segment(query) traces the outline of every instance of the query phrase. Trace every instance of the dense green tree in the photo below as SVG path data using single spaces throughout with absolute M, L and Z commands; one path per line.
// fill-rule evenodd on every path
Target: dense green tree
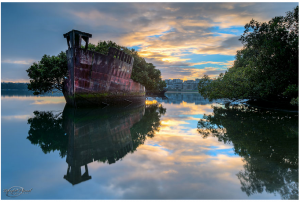
M 96 45 L 89 43 L 88 46 L 88 50 L 90 50 L 98 52 L 102 54 L 107 55 L 109 51 L 109 48 L 112 47 L 116 48 L 120 50 L 121 50 L 122 47 L 115 43 L 116 42 L 108 41 L 99 41 Z M 81 47 L 84 48 L 84 46 Z
M 58 56 L 52 56 L 44 55 L 40 62 L 35 63 L 27 70 L 26 70 L 30 79 L 30 84 L 28 85 L 28 89 L 34 91 L 35 95 L 46 93 L 55 90 L 62 91 L 64 78 L 67 76 L 67 58 L 65 52 L 61 52 Z M 130 55 L 134 57 L 134 61 L 131 79 L 145 86 L 146 89 L 150 91 L 161 91 L 166 87 L 166 83 L 161 79 L 161 74 L 160 70 L 156 69 L 152 63 L 147 63 L 144 58 L 140 57 L 137 51 L 133 49 L 128 49 L 127 47 L 123 47 L 111 41 L 101 41 L 96 45 L 89 43 L 88 45 L 88 49 L 98 52 L 102 54 L 107 55 L 109 51 L 109 47 L 113 47 L 123 51 Z
M 287 12 L 286 16 L 275 17 L 268 22 L 261 23 L 253 20 L 246 24 L 244 33 L 240 39 L 244 46 L 242 50 L 237 51 L 234 64 L 225 74 L 220 74 L 218 78 L 212 80 L 207 76 L 203 76 L 203 81 L 199 83 L 198 87 L 199 91 L 205 98 L 214 99 L 222 98 L 237 99 L 244 98 L 287 103 L 288 102 L 297 103 L 298 98 L 298 56 L 299 52 L 298 35 L 298 6 L 291 12 Z
M 135 49 L 130 49 L 126 47 L 120 46 L 114 42 L 110 41 L 100 41 L 97 45 L 91 44 L 88 45 L 88 49 L 91 50 L 101 53 L 105 55 L 108 54 L 109 48 L 109 47 L 113 47 L 123 51 L 128 54 L 132 56 L 134 59 L 133 67 L 131 77 L 132 80 L 136 82 L 140 83 L 145 86 L 146 90 L 151 91 L 159 91 L 163 90 L 166 86 L 166 84 L 161 78 L 161 74 L 160 70 L 155 68 L 155 66 L 151 63 L 147 63 L 145 59 L 141 57 Z
M 240 171 L 237 176 L 241 183 L 241 188 L 248 196 L 257 193 L 261 193 L 264 191 L 271 193 L 279 193 L 283 199 L 298 199 L 298 116 L 296 113 L 279 112 L 253 108 L 245 106 L 227 106 L 225 107 L 213 107 L 213 115 L 205 115 L 198 123 L 198 131 L 204 139 L 210 136 L 218 138 L 218 141 L 228 144 L 232 144 L 235 153 L 243 158 L 244 166 L 244 171 Z
M 166 84 L 161 78 L 161 74 L 160 70 L 154 68 L 156 67 L 151 63 L 147 63 L 144 58 L 140 57 L 136 51 L 133 55 L 134 59 L 133 69 L 131 78 L 135 81 L 140 83 L 145 86 L 145 88 L 149 91 L 159 91 L 163 90 L 166 86 Z
M 56 56 L 54 56 L 44 55 L 40 61 L 36 63 L 36 62 L 31 65 L 29 69 L 26 70 L 30 79 L 30 84 L 28 84 L 28 89 L 34 91 L 35 96 L 36 95 L 45 93 L 50 92 L 54 90 L 62 91 L 63 87 L 63 83 L 64 79 L 67 75 L 67 57 L 65 52 L 62 52 Z

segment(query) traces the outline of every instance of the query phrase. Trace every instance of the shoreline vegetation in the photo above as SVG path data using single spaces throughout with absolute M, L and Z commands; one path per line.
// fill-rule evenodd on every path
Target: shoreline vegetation
M 274 108 L 289 108 L 298 109 L 298 78 L 299 72 L 298 67 L 299 53 L 298 34 L 299 30 L 298 19 L 298 6 L 292 11 L 287 12 L 285 17 L 281 16 L 272 18 L 269 22 L 262 23 L 252 20 L 245 25 L 245 31 L 239 40 L 243 43 L 243 48 L 237 52 L 233 66 L 226 71 L 225 74 L 221 74 L 216 78 L 211 79 L 208 75 L 204 75 L 198 86 L 199 93 L 205 98 L 210 100 L 215 99 L 222 99 L 226 98 L 233 101 L 241 99 L 249 99 L 248 104 L 266 106 Z
M 30 83 L 21 83 L 5 82 L 1 82 L 1 90 L 28 90 L 27 85 Z
M 198 93 L 198 91 L 197 90 L 185 91 L 174 91 L 170 90 L 172 91 L 167 91 L 164 93 Z
M 298 6 L 292 11 L 287 12 L 285 17 L 281 16 L 272 18 L 269 22 L 260 23 L 252 19 L 250 22 L 245 25 L 245 30 L 240 39 L 244 47 L 237 52 L 233 66 L 216 78 L 211 78 L 207 75 L 203 76 L 198 85 L 198 91 L 167 91 L 164 93 L 194 93 L 198 92 L 206 99 L 212 100 L 219 99 L 225 99 L 231 102 L 238 102 L 246 99 L 249 105 L 278 109 L 287 109 L 298 110 L 299 95 L 298 97 L 299 53 L 298 32 L 299 34 Z M 57 56 L 51 56 L 44 55 L 39 63 L 34 63 L 26 70 L 30 79 L 30 83 L 2 83 L 1 89 L 23 89 L 28 87 L 35 95 L 54 92 L 57 90 L 61 90 L 63 79 L 66 75 L 67 69 L 66 53 L 62 52 Z M 110 46 L 121 50 L 134 57 L 134 62 L 131 79 L 144 85 L 148 91 L 162 91 L 166 86 L 166 82 L 161 80 L 161 72 L 151 63 L 147 63 L 145 59 L 139 56 L 137 51 L 120 46 L 111 41 L 101 41 L 96 45 L 88 44 L 88 49 L 107 55 Z

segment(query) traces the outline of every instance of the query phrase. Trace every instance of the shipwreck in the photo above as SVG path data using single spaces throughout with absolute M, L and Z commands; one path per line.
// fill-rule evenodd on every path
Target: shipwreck
M 103 105 L 120 105 L 139 104 L 145 102 L 145 87 L 139 83 L 135 82 L 130 78 L 131 76 L 134 59 L 133 57 L 118 49 L 111 47 L 109 49 L 108 56 L 94 51 L 88 50 L 89 38 L 91 38 L 92 34 L 87 33 L 76 30 L 73 30 L 63 35 L 67 39 L 68 49 L 66 52 L 68 63 L 68 77 L 64 79 L 63 88 L 63 93 L 67 103 L 68 104 L 75 107 L 85 107 Z M 82 41 L 86 42 L 85 45 L 82 49 Z

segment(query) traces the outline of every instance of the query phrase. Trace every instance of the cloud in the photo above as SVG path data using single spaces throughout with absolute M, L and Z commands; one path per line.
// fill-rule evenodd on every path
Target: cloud
M 208 64 L 213 64 L 229 66 L 233 61 L 221 62 L 206 61 L 202 61 L 204 62 L 192 63 L 191 62 L 191 66 L 199 65 Z
M 34 64 L 32 63 L 36 61 L 32 59 L 22 60 L 18 60 L 4 59 L 6 60 L 2 60 L 1 63 L 17 64 L 19 64 L 29 65 Z
M 173 12 L 176 11 L 177 11 L 181 8 L 175 8 L 165 7 L 165 9 Z
M 1 66 L 1 81 L 4 82 L 29 82 L 29 78 L 26 71 L 29 67 L 29 65 L 28 64 L 14 63 L 3 63 L 2 61 Z
M 12 79 L 6 78 L 5 79 L 1 79 L 1 82 L 5 82 L 20 83 L 28 83 L 29 81 L 29 79 L 24 79 L 16 78 Z
M 27 121 L 29 117 L 30 119 L 30 116 L 28 115 L 16 115 L 14 116 L 2 116 L 2 119 L 9 120 L 17 119 L 26 120 Z
M 172 67 L 169 67 L 165 68 L 161 68 L 161 73 L 162 71 L 163 78 L 167 78 L 171 79 L 180 78 L 183 80 L 192 80 L 203 77 L 203 75 L 208 75 L 211 77 L 215 77 L 219 75 L 220 73 L 224 73 L 227 69 L 223 68 L 210 67 L 206 67 L 201 69 L 194 68 L 190 68 Z
M 196 61 L 190 60 L 188 56 L 201 55 L 216 55 L 216 60 L 210 60 L 212 62 L 219 62 L 218 57 L 225 55 L 233 56 L 242 46 L 238 40 L 244 25 L 253 18 L 262 22 L 270 20 L 274 16 L 285 15 L 285 12 L 293 9 L 298 3 L 207 3 L 196 2 L 192 3 L 78 3 L 72 3 L 18 4 L 5 3 L 2 8 L 2 52 L 3 64 L 24 64 L 28 65 L 42 57 L 43 54 L 55 55 L 67 48 L 66 41 L 61 35 L 73 29 L 81 30 L 93 34 L 92 43 L 96 43 L 101 40 L 111 40 L 121 45 L 129 47 L 140 46 L 140 54 L 156 66 L 164 68 L 173 64 L 184 66 L 192 66 L 192 63 L 202 63 L 208 60 L 200 60 Z M 1 78 L 8 80 L 5 75 Z M 19 30 L 25 30 L 20 34 Z

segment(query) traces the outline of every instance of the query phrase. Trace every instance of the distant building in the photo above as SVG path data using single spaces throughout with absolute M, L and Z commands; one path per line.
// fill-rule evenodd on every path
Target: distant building
M 173 80 L 171 79 L 166 79 L 163 81 L 165 81 L 167 85 L 168 85 L 173 83 Z
M 198 88 L 198 84 L 201 79 L 191 80 L 187 80 L 183 82 L 184 81 L 180 79 L 176 79 L 170 80 L 172 79 L 166 79 L 165 81 L 167 85 L 166 88 L 169 90 L 184 90 L 188 91 L 197 90 Z
M 197 105 L 205 105 L 209 103 L 209 101 L 208 99 L 204 99 L 199 93 L 168 93 L 164 95 L 169 98 L 168 99 L 156 98 L 157 101 L 161 103 L 168 103 L 179 104 L 183 102 L 183 101 L 189 103 L 194 103 Z
M 173 79 L 173 83 L 183 83 L 183 80 L 179 79 Z
M 199 83 L 201 79 L 195 79 L 195 82 L 198 83 Z

